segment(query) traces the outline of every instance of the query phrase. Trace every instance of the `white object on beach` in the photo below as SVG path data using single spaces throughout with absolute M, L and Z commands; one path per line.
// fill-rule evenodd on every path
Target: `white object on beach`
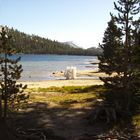
M 65 76 L 67 80 L 74 79 L 76 79 L 76 75 L 77 71 L 76 73 L 76 67 L 70 66 L 72 67 L 67 67 L 65 72 L 64 75 Z

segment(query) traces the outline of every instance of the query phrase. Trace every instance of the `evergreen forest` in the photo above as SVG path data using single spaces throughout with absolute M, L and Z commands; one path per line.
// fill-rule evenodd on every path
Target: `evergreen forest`
M 60 42 L 53 40 L 53 41 L 49 39 L 44 38 L 37 35 L 30 35 L 23 32 L 17 31 L 19 30 L 12 28 L 8 28 L 7 26 L 5 27 L 8 33 L 8 35 L 11 35 L 12 37 L 10 44 L 16 51 L 16 52 L 20 53 L 29 54 L 50 54 L 67 55 L 88 55 L 95 56 L 101 53 L 102 52 L 100 48 L 95 48 L 93 47 L 88 49 L 84 49 L 79 47 L 72 47 L 71 45 Z

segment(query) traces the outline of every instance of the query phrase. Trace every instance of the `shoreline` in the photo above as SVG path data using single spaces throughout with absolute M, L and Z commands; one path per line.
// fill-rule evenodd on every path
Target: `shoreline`
M 21 81 L 17 83 L 22 83 L 23 85 L 27 85 L 29 89 L 30 88 L 46 88 L 54 86 L 56 87 L 71 86 L 84 86 L 99 85 L 103 85 L 103 83 L 99 78 L 99 76 L 102 76 L 103 77 L 107 75 L 104 73 L 99 72 L 96 70 L 78 70 L 77 73 L 77 78 L 73 80 L 66 80 L 64 76 L 63 75 L 62 71 L 55 72 L 55 74 L 53 74 L 54 77 L 59 78 L 61 79 L 50 80 L 38 81 L 23 81 L 23 82 Z M 60 78 L 63 76 L 63 79 Z

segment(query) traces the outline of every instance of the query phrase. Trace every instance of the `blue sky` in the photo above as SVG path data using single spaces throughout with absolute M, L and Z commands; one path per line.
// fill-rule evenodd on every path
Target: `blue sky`
M 107 26 L 107 22 L 111 19 L 109 13 L 114 11 L 113 2 L 118 0 L 62 0 L 0 0 L 0 24 L 9 26 L 29 34 L 33 34 L 37 35 L 54 40 L 57 40 L 61 42 L 72 41 L 76 44 L 84 48 L 93 47 L 93 46 L 97 47 L 102 41 L 103 34 Z

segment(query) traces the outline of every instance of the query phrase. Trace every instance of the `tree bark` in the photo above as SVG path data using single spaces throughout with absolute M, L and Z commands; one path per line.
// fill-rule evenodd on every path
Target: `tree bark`
M 4 97 L 4 116 L 3 116 L 5 120 L 7 116 L 7 51 L 5 54 L 5 68 L 4 81 L 5 86 Z
M 2 105 L 2 93 L 0 96 L 0 120 L 2 117 L 2 112 L 3 114 Z

